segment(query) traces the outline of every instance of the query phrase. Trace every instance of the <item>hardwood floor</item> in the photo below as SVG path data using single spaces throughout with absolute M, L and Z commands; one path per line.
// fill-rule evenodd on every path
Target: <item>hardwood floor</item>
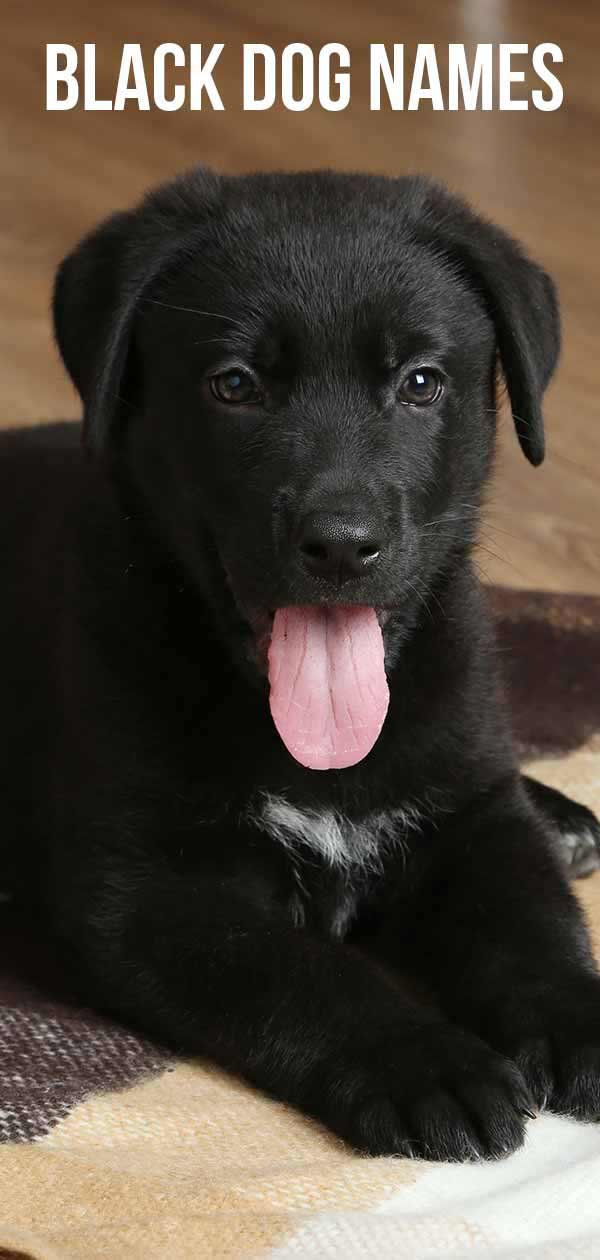
M 64 0 L 5 1 L 0 96 L 2 210 L 0 225 L 0 338 L 1 424 L 22 424 L 78 414 L 77 400 L 59 364 L 52 342 L 48 306 L 53 271 L 62 254 L 101 216 L 136 199 L 148 185 L 200 160 L 227 170 L 329 166 L 388 172 L 427 171 L 444 180 L 524 240 L 559 281 L 564 313 L 564 351 L 559 374 L 548 395 L 549 457 L 537 472 L 522 460 L 506 417 L 480 563 L 490 578 L 507 584 L 600 593 L 600 422 L 599 411 L 600 177 L 600 7 L 592 0 L 549 6 L 542 0 L 423 0 L 408 13 L 391 0 L 375 0 L 366 6 L 349 0 L 305 0 L 294 12 L 274 0 L 205 0 L 201 6 L 186 0 L 105 0 L 99 8 Z M 367 66 L 369 42 L 405 42 L 408 57 L 418 42 L 434 41 L 442 62 L 448 42 L 555 42 L 562 48 L 565 103 L 557 112 L 434 112 L 426 104 L 417 112 L 369 111 Z M 45 113 L 44 58 L 46 41 L 97 44 L 97 95 L 113 96 L 122 43 L 141 40 L 147 64 L 161 41 L 225 43 L 217 80 L 226 106 L 223 112 L 98 112 Z M 241 106 L 241 59 L 243 42 L 266 42 L 278 49 L 296 39 L 318 47 L 332 39 L 347 44 L 352 56 L 352 99 L 345 112 L 269 110 L 243 113 Z

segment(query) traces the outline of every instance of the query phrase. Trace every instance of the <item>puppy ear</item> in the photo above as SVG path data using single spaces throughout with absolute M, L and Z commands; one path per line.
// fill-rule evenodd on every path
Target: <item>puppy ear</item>
M 53 301 L 55 335 L 64 363 L 84 403 L 84 443 L 94 453 L 104 453 L 112 436 L 135 403 L 131 347 L 135 316 L 141 302 L 165 268 L 179 256 L 194 248 L 210 191 L 214 192 L 219 177 L 201 167 L 149 195 L 138 209 L 114 215 L 86 237 L 60 265 L 55 282 Z
M 510 399 L 515 427 L 522 450 L 535 467 L 543 461 L 545 448 L 542 409 L 542 397 L 556 365 L 560 348 L 560 317 L 555 285 L 543 269 L 529 259 L 520 245 L 501 229 L 477 215 L 465 204 L 437 185 L 428 185 L 419 228 L 427 232 L 429 242 L 440 248 L 479 294 L 495 327 L 499 356 Z
M 132 304 L 125 295 L 128 268 L 127 249 L 135 230 L 136 213 L 122 213 L 113 216 L 83 240 L 59 267 L 54 287 L 53 308 L 55 335 L 63 360 L 84 404 L 84 436 L 87 444 L 95 449 L 101 445 L 124 405 L 121 390 L 123 386 L 129 338 L 128 331 Z

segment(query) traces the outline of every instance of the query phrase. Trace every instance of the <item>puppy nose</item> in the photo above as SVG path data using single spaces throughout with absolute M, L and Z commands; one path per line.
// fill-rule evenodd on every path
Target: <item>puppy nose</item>
M 303 565 L 313 575 L 336 581 L 338 585 L 365 575 L 377 564 L 383 543 L 380 534 L 373 522 L 366 517 L 345 515 L 334 512 L 319 511 L 306 514 L 300 524 L 298 535 L 298 546 Z

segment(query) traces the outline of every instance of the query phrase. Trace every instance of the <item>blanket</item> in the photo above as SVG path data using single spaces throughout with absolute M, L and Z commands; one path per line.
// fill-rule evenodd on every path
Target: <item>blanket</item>
M 315 1123 L 202 1061 L 181 1059 L 78 1002 L 49 947 L 23 912 L 4 899 L 0 911 L 0 1260 L 107 1260 L 161 1258 L 173 1260 L 327 1257 L 427 1260 L 432 1257 L 552 1260 L 597 1260 L 600 1251 L 600 1128 L 545 1114 L 530 1123 L 525 1148 L 500 1164 L 438 1165 L 395 1158 L 365 1158 L 353 1152 Z M 496 590 L 491 593 L 523 760 L 531 773 L 600 811 L 600 598 Z M 600 957 L 600 873 L 577 885 Z

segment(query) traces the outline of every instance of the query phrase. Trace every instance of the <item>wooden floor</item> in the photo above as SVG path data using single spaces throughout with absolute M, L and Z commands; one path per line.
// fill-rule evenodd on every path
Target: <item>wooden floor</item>
M 146 186 L 200 160 L 231 171 L 263 167 L 329 166 L 387 172 L 427 171 L 443 179 L 523 239 L 559 280 L 564 312 L 564 352 L 559 375 L 548 396 L 549 459 L 535 472 L 523 460 L 505 419 L 496 481 L 491 499 L 481 567 L 501 583 L 600 593 L 600 343 L 599 339 L 600 223 L 600 5 L 594 0 L 548 5 L 546 0 L 423 0 L 413 7 L 386 0 L 304 0 L 295 8 L 274 0 L 205 0 L 199 5 L 186 0 L 106 0 L 98 7 L 67 0 L 5 0 L 0 75 L 0 305 L 0 424 L 22 424 L 78 414 L 77 400 L 61 369 L 51 340 L 48 301 L 53 271 L 62 254 L 101 216 L 136 199 Z M 410 58 L 417 42 L 434 41 L 440 55 L 448 42 L 557 42 L 564 51 L 565 104 L 558 112 L 433 113 L 425 104 L 418 113 L 369 112 L 367 64 L 369 42 L 404 42 Z M 113 95 L 122 43 L 141 40 L 148 65 L 155 46 L 163 41 L 225 43 L 218 80 L 226 106 L 224 112 L 141 113 L 130 107 L 123 113 L 45 113 L 44 54 L 46 41 L 95 42 L 98 50 L 98 95 Z M 266 42 L 278 48 L 296 39 L 318 47 L 330 40 L 344 41 L 352 55 L 352 101 L 343 114 L 323 111 L 244 113 L 241 108 L 241 49 L 243 42 Z

